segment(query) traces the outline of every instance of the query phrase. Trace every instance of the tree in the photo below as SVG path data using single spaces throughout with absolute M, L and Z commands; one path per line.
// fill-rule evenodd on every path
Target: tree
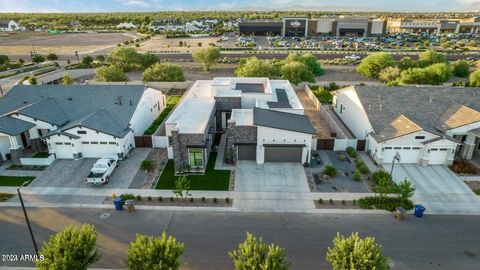
M 209 47 L 207 48 L 198 50 L 198 51 L 193 54 L 193 58 L 196 62 L 203 63 L 206 71 L 209 71 L 211 67 L 213 67 L 217 62 L 220 56 L 220 49 L 216 47 Z
M 280 72 L 283 79 L 288 80 L 293 84 L 297 84 L 301 82 L 313 82 L 315 81 L 313 73 L 310 71 L 306 65 L 300 62 L 295 61 L 286 64 L 281 67 Z
M 43 246 L 39 253 L 44 256 L 44 260 L 35 261 L 37 268 L 41 270 L 46 269 L 70 269 L 85 270 L 92 264 L 97 261 L 100 257 L 96 247 L 97 232 L 94 226 L 89 224 L 85 224 L 81 227 L 69 226 L 60 232 L 51 237 Z
M 100 67 L 95 70 L 96 76 L 98 81 L 103 82 L 115 82 L 128 81 L 128 77 L 123 73 L 122 69 L 116 66 L 104 66 Z
M 234 268 L 237 270 L 249 270 L 253 269 L 260 270 L 286 270 L 290 268 L 290 263 L 286 260 L 285 251 L 284 249 L 274 244 L 267 245 L 261 238 L 257 241 L 256 237 L 247 232 L 247 236 L 245 241 L 239 245 L 237 250 L 235 250 L 228 252 L 234 263 Z
M 46 59 L 52 61 L 54 61 L 58 59 L 58 57 L 55 53 L 51 53 L 47 55 Z
M 105 56 L 101 55 L 97 55 L 95 58 L 95 60 L 101 63 L 105 62 Z
M 63 78 L 62 80 L 62 84 L 65 85 L 69 85 L 73 84 L 74 80 L 73 79 L 70 75 L 69 73 L 66 73 Z
M 378 53 L 372 54 L 363 59 L 360 64 L 357 68 L 357 72 L 358 72 L 367 77 L 378 78 L 380 72 L 384 69 L 389 66 L 394 66 L 394 61 L 390 54 L 381 52 L 382 53 Z
M 9 57 L 6 55 L 0 54 L 0 66 L 5 65 L 7 65 L 10 61 Z
M 45 61 L 45 59 L 42 55 L 36 54 L 38 55 L 34 55 L 32 58 L 32 60 L 33 62 L 39 64 L 37 63 L 41 63 Z
M 90 56 L 88 55 L 82 58 L 82 65 L 86 67 L 88 67 L 92 66 L 93 62 L 93 58 Z
M 470 66 L 467 61 L 462 60 L 458 60 L 460 61 L 457 61 L 452 64 L 453 68 L 453 73 L 455 76 L 464 78 L 468 77 L 469 73 Z
M 30 85 L 35 85 L 37 84 L 37 80 L 35 76 L 33 75 L 32 75 L 28 77 L 28 81 Z
M 413 196 L 415 189 L 413 186 L 412 182 L 408 181 L 405 177 L 405 179 L 397 185 L 397 190 L 401 198 L 405 200 L 408 199 Z
M 159 57 L 154 54 L 153 54 L 148 53 L 141 56 L 142 67 L 145 69 L 150 67 L 155 64 L 160 62 L 160 61 Z
M 141 270 L 145 269 L 158 270 L 162 270 L 166 269 L 171 270 L 175 270 L 180 268 L 181 263 L 180 259 L 185 250 L 184 244 L 179 242 L 173 237 L 168 235 L 164 232 L 159 236 L 148 236 L 137 234 L 135 242 L 130 243 L 128 251 L 128 256 L 126 262 L 127 269 L 134 270 Z
M 415 68 L 402 71 L 399 81 L 400 84 L 425 84 L 438 85 L 443 83 L 450 79 L 451 75 L 452 75 L 451 71 L 450 66 L 445 63 L 437 63 L 424 68 Z
M 250 57 L 241 59 L 239 65 L 235 71 L 236 75 L 239 77 L 272 77 L 272 68 L 273 68 L 271 63 L 267 61 L 258 59 L 257 57 Z
M 469 82 L 470 86 L 475 87 L 480 87 L 480 69 L 479 69 L 470 74 Z
M 109 53 L 109 62 L 113 65 L 117 66 L 123 70 L 124 71 L 126 71 L 137 70 L 141 68 L 141 56 L 136 52 L 134 48 L 130 48 L 122 47 L 114 50 Z
M 190 182 L 186 176 L 180 176 L 182 177 L 178 177 L 175 181 L 175 188 L 173 191 L 173 192 L 177 198 L 177 201 L 179 197 L 184 199 L 185 202 L 189 196 L 191 196 L 190 190 L 191 188 Z
M 179 66 L 169 63 L 165 64 L 157 63 L 152 66 L 146 69 L 142 75 L 142 79 L 144 82 L 161 81 L 175 82 L 180 81 L 185 81 L 185 77 L 183 71 Z
M 401 71 L 398 67 L 390 66 L 386 68 L 379 73 L 379 79 L 384 82 L 388 82 L 396 80 L 400 75 Z
M 147 159 L 142 161 L 140 166 L 141 170 L 146 171 L 151 171 L 153 169 L 154 165 L 152 160 L 149 160 Z
M 468 46 L 471 47 L 477 47 L 477 41 L 473 40 L 471 40 L 468 42 Z
M 324 74 L 324 70 L 322 69 L 320 64 L 316 57 L 311 53 L 305 53 L 300 56 L 299 61 L 306 65 L 308 68 L 314 75 L 319 76 L 323 75 Z
M 411 59 L 413 58 L 406 56 L 408 57 L 404 57 L 398 62 L 398 66 L 401 70 L 405 70 L 407 69 L 416 67 L 416 63 Z
M 425 40 L 427 41 L 424 41 L 423 45 L 428 48 L 428 46 L 429 48 L 431 44 L 430 40 Z
M 440 63 L 448 63 L 448 62 L 444 54 L 436 52 L 435 50 L 429 49 L 431 50 L 427 50 L 419 55 L 419 63 L 421 67 L 424 67 L 429 66 L 433 64 Z
M 332 266 L 334 270 L 369 270 L 373 269 L 378 270 L 385 270 L 390 269 L 387 257 L 382 256 L 381 245 L 377 244 L 373 237 L 367 237 L 363 239 L 359 237 L 358 233 L 353 233 L 349 236 L 345 237 L 337 232 L 337 236 L 333 240 L 333 248 L 328 248 L 326 259 Z

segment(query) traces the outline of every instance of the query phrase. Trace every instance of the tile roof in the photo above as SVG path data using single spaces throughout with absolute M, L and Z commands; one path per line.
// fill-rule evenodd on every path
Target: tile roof
M 35 126 L 35 124 L 25 121 L 13 117 L 7 116 L 2 116 L 4 117 L 0 117 L 0 133 L 6 134 L 12 136 L 20 135 L 22 133 L 26 131 Z
M 254 107 L 253 110 L 253 124 L 255 125 L 286 130 L 304 133 L 312 134 L 316 134 L 316 131 L 310 122 L 307 116 L 291 113 L 282 112 Z

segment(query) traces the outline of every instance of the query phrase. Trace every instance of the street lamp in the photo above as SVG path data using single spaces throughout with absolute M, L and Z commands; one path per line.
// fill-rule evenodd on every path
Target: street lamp
M 29 231 L 33 244 L 37 257 L 38 255 L 38 249 L 35 238 L 34 237 L 30 222 L 27 214 L 26 210 L 21 193 L 20 194 L 20 189 L 28 183 L 26 180 L 21 186 L 17 188 L 17 192 L 22 208 L 25 218 Z
M 394 157 L 393 158 L 391 170 L 390 176 L 391 175 L 393 179 L 393 170 L 395 162 L 396 159 L 398 163 L 399 162 L 400 162 L 401 157 L 398 151 L 397 151 Z

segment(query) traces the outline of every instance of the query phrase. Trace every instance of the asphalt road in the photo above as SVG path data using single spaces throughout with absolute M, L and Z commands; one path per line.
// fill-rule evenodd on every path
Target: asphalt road
M 103 257 L 93 266 L 100 268 L 122 268 L 126 255 L 128 243 L 134 239 L 136 233 L 156 235 L 165 230 L 186 244 L 186 250 L 182 260 L 184 264 L 183 269 L 232 269 L 232 264 L 227 252 L 233 249 L 244 239 L 246 230 L 262 237 L 268 242 L 274 242 L 286 248 L 287 257 L 292 263 L 292 269 L 331 269 L 325 260 L 326 249 L 337 232 L 348 234 L 353 231 L 358 231 L 363 236 L 374 236 L 383 246 L 384 254 L 391 257 L 392 269 L 478 269 L 480 262 L 480 251 L 479 216 L 426 216 L 420 219 L 409 216 L 402 222 L 394 220 L 393 215 L 383 215 L 296 214 L 201 212 L 177 211 L 138 211 L 134 213 L 89 209 L 28 209 L 33 225 L 33 229 L 39 244 L 52 234 L 69 224 L 93 223 L 99 232 L 97 244 Z M 20 208 L 0 208 L 0 254 L 32 254 L 33 250 L 23 216 Z M 32 263 L 0 261 L 0 266 L 32 266 Z

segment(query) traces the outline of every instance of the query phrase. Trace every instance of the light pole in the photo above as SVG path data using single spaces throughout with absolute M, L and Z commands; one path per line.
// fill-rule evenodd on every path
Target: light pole
M 393 179 L 393 170 L 395 162 L 396 159 L 398 163 L 399 162 L 400 162 L 401 157 L 398 151 L 397 151 L 394 157 L 393 158 L 391 170 L 390 174 L 392 177 Z
M 29 231 L 33 244 L 35 251 L 35 252 L 38 257 L 38 249 L 35 238 L 34 237 L 30 222 L 24 204 L 22 196 L 20 192 L 20 190 L 24 185 L 28 183 L 29 182 L 25 182 L 18 188 L 17 189 L 17 193 L 19 197 L 20 202 L 22 207 L 25 218 Z

